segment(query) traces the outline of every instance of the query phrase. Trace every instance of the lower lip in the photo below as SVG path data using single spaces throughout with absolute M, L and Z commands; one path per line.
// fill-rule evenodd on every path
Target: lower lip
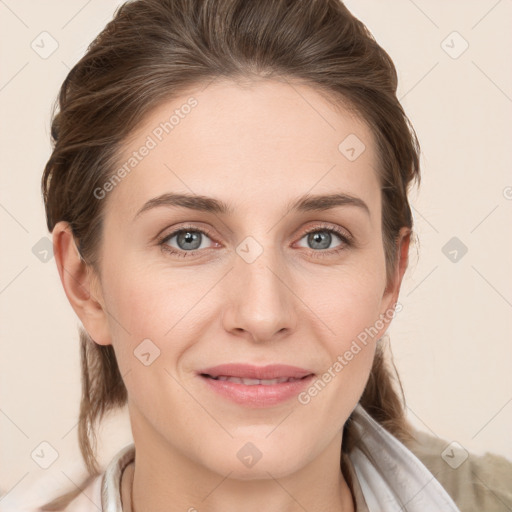
M 223 396 L 238 404 L 251 407 L 267 407 L 285 402 L 296 396 L 313 381 L 315 375 L 310 375 L 302 379 L 290 382 L 286 382 L 270 385 L 244 385 L 246 384 L 218 380 L 200 375 L 200 378 L 213 390 Z

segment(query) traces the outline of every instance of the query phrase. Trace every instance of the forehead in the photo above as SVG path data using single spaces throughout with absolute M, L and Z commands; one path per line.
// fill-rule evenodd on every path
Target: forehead
M 181 192 L 222 197 L 231 204 L 242 203 L 248 206 L 265 198 L 267 202 L 270 194 L 276 206 L 305 193 L 322 194 L 340 191 L 361 197 L 367 202 L 377 204 L 380 199 L 377 171 L 377 159 L 374 137 L 365 123 L 342 104 L 334 103 L 317 90 L 302 84 L 269 80 L 241 83 L 220 80 L 197 88 L 161 104 L 150 113 L 133 133 L 119 154 L 117 169 L 124 168 L 123 177 L 109 195 L 109 207 L 123 210 L 123 215 L 133 215 L 145 200 L 166 192 Z

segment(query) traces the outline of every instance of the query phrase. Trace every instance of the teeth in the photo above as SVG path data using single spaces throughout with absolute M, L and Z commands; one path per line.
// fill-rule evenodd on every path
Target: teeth
M 232 382 L 251 386 L 254 385 L 275 385 L 280 383 L 289 382 L 293 382 L 301 379 L 284 377 L 272 379 L 259 379 L 243 378 L 227 376 L 219 376 L 217 377 L 211 377 L 217 380 L 224 381 L 228 381 Z

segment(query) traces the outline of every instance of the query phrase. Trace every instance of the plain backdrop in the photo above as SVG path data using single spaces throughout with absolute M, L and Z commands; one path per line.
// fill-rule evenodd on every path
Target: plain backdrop
M 409 416 L 414 425 L 474 453 L 497 452 L 512 459 L 512 265 L 512 151 L 511 0 L 349 0 L 346 5 L 361 19 L 392 57 L 399 72 L 399 96 L 422 144 L 422 187 L 411 196 L 419 244 L 412 248 L 400 298 L 403 308 L 388 331 L 407 400 Z M 77 320 L 65 297 L 51 252 L 46 253 L 48 240 L 39 181 L 50 152 L 49 122 L 52 104 L 67 73 L 110 18 L 119 2 L 112 0 L 26 1 L 0 0 L 1 197 L 0 306 L 1 315 L 0 406 L 0 508 L 54 487 L 73 487 L 85 472 L 77 445 L 77 418 L 80 392 Z M 100 461 L 104 462 L 132 439 L 126 412 L 112 415 L 102 428 L 99 449 Z M 32 455 L 42 450 L 59 455 L 47 470 L 39 467 Z

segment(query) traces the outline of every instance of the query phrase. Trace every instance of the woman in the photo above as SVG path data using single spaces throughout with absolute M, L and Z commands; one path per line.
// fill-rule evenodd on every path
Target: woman
M 52 127 L 54 149 L 43 175 L 43 194 L 59 272 L 66 295 L 85 328 L 80 332 L 83 388 L 79 424 L 80 447 L 90 475 L 85 492 L 63 497 L 44 510 L 164 511 L 183 510 L 320 511 L 459 510 L 444 488 L 410 450 L 414 441 L 406 421 L 402 400 L 389 371 L 382 339 L 399 306 L 398 297 L 412 234 L 412 219 L 407 194 L 412 183 L 419 180 L 418 142 L 396 97 L 397 78 L 393 63 L 364 27 L 338 0 L 138 0 L 124 4 L 64 81 Z M 103 473 L 94 455 L 95 425 L 108 410 L 128 406 L 134 443 L 117 454 Z

